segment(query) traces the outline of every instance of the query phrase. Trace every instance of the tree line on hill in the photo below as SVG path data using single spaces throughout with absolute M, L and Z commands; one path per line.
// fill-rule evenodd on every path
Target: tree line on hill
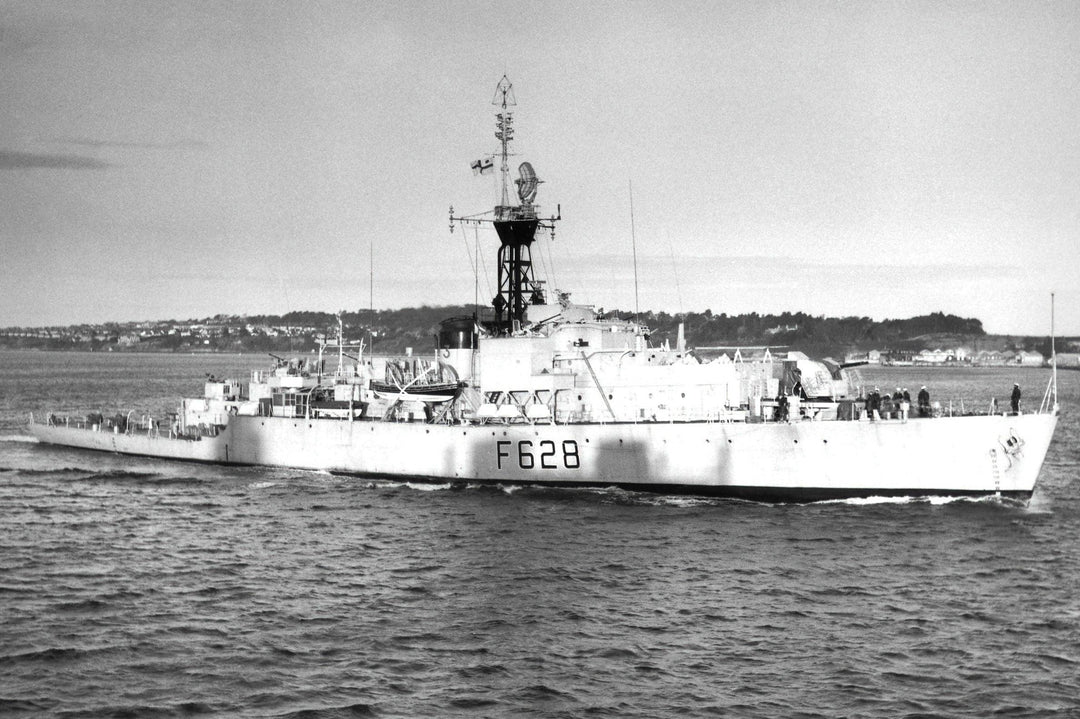
M 759 314 L 755 312 L 740 315 L 714 314 L 709 309 L 701 313 L 670 315 L 666 313 L 644 313 L 638 318 L 653 329 L 653 338 L 675 342 L 679 323 L 683 323 L 688 346 L 762 345 L 796 348 L 809 354 L 841 356 L 847 351 L 858 349 L 907 349 L 921 337 L 927 338 L 941 336 L 982 337 L 986 335 L 980 320 L 944 314 L 939 312 L 907 319 L 876 321 L 867 317 L 834 317 L 814 316 L 801 312 L 786 312 L 778 314 Z M 634 313 L 619 311 L 618 317 L 632 318 Z
M 637 319 L 651 329 L 651 343 L 676 345 L 680 322 L 689 347 L 766 346 L 797 349 L 811 355 L 842 357 L 846 352 L 873 350 L 915 351 L 951 343 L 990 343 L 980 320 L 936 312 L 907 319 L 874 320 L 867 317 L 823 317 L 795 311 L 776 314 L 716 314 L 708 311 L 673 314 L 652 311 L 637 314 Z M 0 347 L 48 349 L 74 349 L 150 351 L 306 352 L 314 348 L 318 335 L 335 338 L 338 325 L 334 312 L 297 311 L 279 315 L 217 316 L 200 320 L 147 323 L 111 323 L 77 331 L 43 333 L 0 331 Z M 424 306 L 389 310 L 358 310 L 341 312 L 347 340 L 362 339 L 378 353 L 399 353 L 410 347 L 419 354 L 431 350 L 440 321 L 449 317 L 475 315 L 473 305 Z M 1002 338 L 1002 349 L 1048 351 L 1048 340 L 1044 337 Z M 607 318 L 634 319 L 634 313 L 622 310 L 601 311 Z M 483 308 L 480 319 L 488 319 L 490 308 Z

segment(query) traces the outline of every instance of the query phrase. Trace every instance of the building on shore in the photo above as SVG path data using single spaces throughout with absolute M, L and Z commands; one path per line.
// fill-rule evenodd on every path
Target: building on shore
M 1015 364 L 1028 367 L 1040 367 L 1046 364 L 1045 358 L 1040 352 L 1021 351 L 1016 354 L 1015 360 Z

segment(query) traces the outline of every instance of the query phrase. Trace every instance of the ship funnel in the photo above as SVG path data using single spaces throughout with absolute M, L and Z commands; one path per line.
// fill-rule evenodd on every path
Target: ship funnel
M 471 317 L 453 317 L 440 322 L 439 332 L 436 336 L 436 347 L 440 363 L 450 365 L 456 372 L 458 379 L 465 381 L 472 379 L 474 355 L 477 345 L 477 338 L 475 326 L 475 320 Z

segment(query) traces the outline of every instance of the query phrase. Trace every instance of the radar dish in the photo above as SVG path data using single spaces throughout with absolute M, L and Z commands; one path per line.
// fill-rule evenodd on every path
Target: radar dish
M 519 167 L 519 172 L 520 178 L 516 182 L 518 189 L 518 194 L 522 204 L 528 205 L 532 203 L 534 199 L 540 182 L 531 164 L 527 162 L 523 162 Z

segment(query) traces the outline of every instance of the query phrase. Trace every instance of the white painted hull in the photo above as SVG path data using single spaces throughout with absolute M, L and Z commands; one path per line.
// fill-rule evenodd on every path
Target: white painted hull
M 218 463 L 228 463 L 225 433 L 215 437 L 202 437 L 198 439 L 176 439 L 165 436 L 150 436 L 143 434 L 121 434 L 105 428 L 99 430 L 35 423 L 30 425 L 30 431 L 40 442 L 77 448 L 179 460 Z
M 839 497 L 893 495 L 1031 494 L 1056 424 L 1056 415 L 984 416 L 871 422 L 578 424 L 562 425 L 456 425 L 235 416 L 218 437 L 193 441 L 160 439 L 33 425 L 33 431 L 43 442 L 174 459 L 302 468 L 348 474 L 433 480 L 564 485 L 619 486 L 669 492 L 689 492 L 751 498 L 811 500 Z M 1009 446 L 1009 437 L 1020 439 L 1018 451 Z

